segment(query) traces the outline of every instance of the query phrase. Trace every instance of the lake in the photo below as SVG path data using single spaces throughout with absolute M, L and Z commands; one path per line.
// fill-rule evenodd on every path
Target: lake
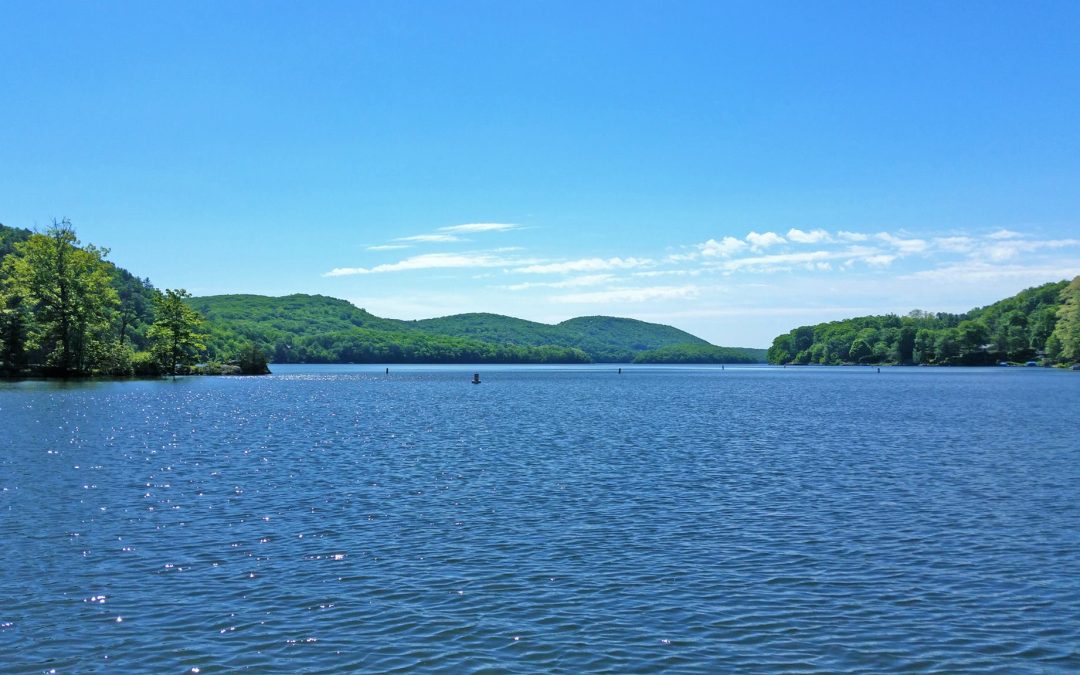
M 0 670 L 7 672 L 155 672 L 421 670 L 452 672 L 731 671 L 837 672 L 901 670 L 1034 672 L 1077 671 L 1080 661 L 1080 373 L 1036 369 L 677 367 L 473 367 L 379 366 L 275 366 L 273 377 L 136 381 L 0 383 Z

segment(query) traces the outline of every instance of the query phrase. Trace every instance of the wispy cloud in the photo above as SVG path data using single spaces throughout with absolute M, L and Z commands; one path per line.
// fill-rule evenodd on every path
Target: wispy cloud
M 395 241 L 415 242 L 434 243 L 444 243 L 461 241 L 461 238 L 451 234 L 422 234 L 396 238 Z
M 368 268 L 358 267 L 335 268 L 323 275 L 325 277 L 335 277 L 435 269 L 504 267 L 522 262 L 487 253 L 432 253 L 410 257 L 395 263 L 383 264 Z
M 886 232 L 881 232 L 876 235 L 876 239 L 886 243 L 893 247 L 902 255 L 920 253 L 927 250 L 928 246 L 927 242 L 921 239 L 900 237 Z
M 457 233 L 501 232 L 520 229 L 520 225 L 505 223 L 469 223 L 458 225 L 441 227 L 437 229 L 442 232 Z
M 1054 263 L 1041 263 L 1027 265 L 1019 264 L 1002 265 L 978 261 L 966 261 L 926 270 L 922 270 L 898 277 L 902 280 L 930 280 L 943 283 L 996 281 L 1006 279 L 1021 280 L 1025 284 L 1036 284 L 1070 278 L 1080 274 L 1080 261 L 1061 261 Z
M 869 234 L 841 230 L 836 233 L 837 237 L 844 240 L 858 242 L 866 241 L 870 238 Z
M 1007 239 L 997 238 L 993 243 L 979 249 L 975 252 L 974 257 L 981 257 L 996 261 L 1001 261 L 1011 259 L 1022 253 L 1029 253 L 1045 249 L 1056 249 L 1080 246 L 1080 240 L 1074 239 L 1044 240 L 1032 240 L 1011 238 Z
M 384 244 L 382 245 L 375 245 L 366 247 L 366 251 L 387 251 L 405 249 L 410 248 L 410 245 L 406 244 Z
M 968 252 L 976 245 L 977 240 L 968 236 L 949 236 L 945 237 L 935 237 L 932 241 L 933 246 L 947 252 L 962 253 Z
M 433 232 L 393 238 L 392 242 L 407 242 L 411 244 L 422 243 L 451 243 L 468 241 L 459 235 L 495 232 L 503 232 L 521 229 L 520 225 L 508 223 L 468 223 L 464 224 L 439 227 Z M 406 248 L 409 244 L 391 243 L 366 247 L 370 251 L 382 251 Z
M 862 258 L 862 261 L 873 267 L 887 267 L 898 257 L 895 255 L 879 254 L 877 255 L 872 255 Z
M 588 258 L 570 261 L 531 265 L 515 268 L 514 272 L 529 274 L 561 274 L 579 272 L 590 272 L 645 267 L 654 264 L 653 260 L 646 258 L 637 258 L 631 257 L 625 258 L 613 257 L 611 258 Z
M 774 268 L 800 264 L 811 263 L 829 259 L 837 255 L 827 251 L 815 251 L 811 252 L 775 254 L 732 259 L 719 264 L 720 268 L 726 271 L 734 271 L 749 268 L 754 268 L 760 271 Z
M 554 302 L 580 304 L 594 303 L 627 302 L 635 303 L 657 300 L 686 299 L 696 296 L 699 291 L 699 287 L 695 285 L 686 285 L 682 286 L 660 286 L 614 289 L 592 292 L 567 294 L 551 296 L 549 300 Z
M 564 288 L 583 287 L 599 285 L 607 283 L 616 278 L 611 274 L 599 274 L 574 277 L 554 282 L 526 282 L 498 287 L 512 291 L 522 291 L 535 288 Z

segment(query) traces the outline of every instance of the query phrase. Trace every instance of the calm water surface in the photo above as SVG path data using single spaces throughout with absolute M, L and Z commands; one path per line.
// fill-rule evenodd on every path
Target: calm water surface
M 0 384 L 0 670 L 7 672 L 154 672 L 424 670 L 453 672 L 588 671 L 939 671 L 1064 672 L 1080 670 L 1080 373 L 1027 369 L 915 369 L 623 368 L 482 367 L 483 385 L 470 385 L 470 368 L 280 367 L 268 378 L 183 378 L 172 381 Z

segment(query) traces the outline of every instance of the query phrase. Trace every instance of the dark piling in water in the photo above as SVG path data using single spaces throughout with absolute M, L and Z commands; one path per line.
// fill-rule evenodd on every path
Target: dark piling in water
M 475 384 L 480 384 L 481 382 L 479 373 L 474 373 L 473 376 L 472 383 Z

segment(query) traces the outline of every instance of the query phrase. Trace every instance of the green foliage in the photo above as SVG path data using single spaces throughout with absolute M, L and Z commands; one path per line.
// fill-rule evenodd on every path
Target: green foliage
M 89 244 L 82 248 L 69 222 L 65 220 L 54 224 L 43 234 L 34 234 L 14 244 L 0 267 L 0 284 L 3 288 L 5 311 L 5 337 L 8 341 L 6 361 L 13 362 L 17 357 L 39 363 L 55 374 L 64 376 L 108 371 L 112 366 L 111 349 L 108 345 L 111 313 L 118 303 L 117 293 L 111 285 L 111 266 L 103 260 L 108 251 Z M 17 317 L 8 313 L 15 304 Z
M 428 333 L 470 338 L 502 344 L 569 347 L 581 349 L 595 362 L 630 362 L 641 352 L 679 344 L 709 345 L 706 341 L 673 327 L 622 318 L 595 316 L 571 319 L 555 325 L 544 324 L 495 314 L 472 313 L 404 323 Z
M 184 289 L 167 289 L 163 295 L 155 296 L 155 310 L 156 318 L 148 331 L 152 351 L 162 370 L 167 374 L 176 375 L 179 368 L 193 365 L 197 360 L 200 352 L 205 349 L 202 339 L 203 335 L 200 329 L 201 319 L 200 314 L 184 302 L 191 295 Z
M 14 248 L 16 244 L 27 240 L 34 234 L 31 230 L 19 228 L 12 228 L 0 224 L 0 260 L 14 252 Z
M 224 361 L 236 361 L 252 342 L 264 350 L 272 361 L 280 363 L 296 363 L 310 360 L 298 348 L 300 338 L 348 331 L 357 328 L 396 332 L 402 330 L 402 322 L 378 318 L 346 301 L 323 296 L 298 294 L 277 298 L 253 295 L 226 295 L 192 298 L 186 302 L 205 317 L 208 334 L 206 338 L 207 351 L 209 358 Z
M 302 362 L 317 363 L 353 362 L 358 363 L 588 363 L 590 358 L 579 349 L 550 346 L 534 347 L 494 344 L 471 339 L 440 335 L 429 335 L 416 331 L 389 332 L 355 328 L 351 330 L 297 338 L 291 350 Z
M 0 375 L 16 375 L 27 369 L 29 356 L 26 349 L 26 343 L 30 318 L 28 309 L 20 296 L 0 286 Z
M 446 335 L 477 340 L 485 342 L 502 343 L 525 346 L 535 346 L 565 344 L 567 335 L 556 326 L 488 313 L 467 313 L 457 315 L 414 321 L 402 322 L 407 329 L 415 330 L 430 334 Z
M 1048 341 L 1047 352 L 1054 360 L 1064 363 L 1080 363 L 1080 275 L 1067 286 L 1061 290 L 1060 297 L 1062 303 L 1056 314 L 1057 321 Z
M 154 354 L 148 351 L 133 352 L 131 360 L 132 374 L 136 376 L 145 377 L 155 377 L 163 374 L 158 360 Z
M 322 296 L 294 295 L 277 298 L 249 295 L 229 295 L 193 298 L 188 303 L 207 317 L 210 334 L 207 341 L 209 357 L 233 361 L 252 341 L 267 352 L 275 363 L 389 362 L 450 363 L 479 362 L 537 363 L 630 362 L 637 353 L 665 346 L 690 343 L 708 346 L 705 341 L 671 327 L 627 319 L 604 317 L 585 317 L 551 325 L 492 314 L 474 313 L 417 321 L 401 321 L 377 317 L 347 302 Z
M 252 342 L 243 350 L 239 356 L 237 365 L 241 374 L 250 375 L 258 375 L 269 374 L 268 361 L 265 353 L 258 345 Z
M 988 365 L 1002 360 L 1021 362 L 1037 358 L 1044 350 L 1050 360 L 1069 358 L 1062 348 L 1068 324 L 1062 329 L 1060 318 L 1069 314 L 1067 282 L 1062 281 L 1024 290 L 1016 295 L 983 308 L 974 309 L 964 314 L 932 313 L 916 310 L 903 317 L 892 315 L 862 317 L 801 327 L 776 338 L 768 351 L 768 362 L 776 364 L 838 364 L 842 363 L 887 364 Z M 1075 279 L 1069 288 L 1080 285 Z
M 669 326 L 644 322 L 631 319 L 602 316 L 577 317 L 560 323 L 558 327 L 578 337 L 571 343 L 590 353 L 597 362 L 624 362 L 633 360 L 636 353 L 681 344 L 709 345 L 706 341 L 693 335 Z
M 671 364 L 679 363 L 716 364 L 736 364 L 763 363 L 766 359 L 766 350 L 746 348 L 730 348 L 720 347 L 708 344 L 683 343 L 640 352 L 634 358 L 634 363 Z
M 140 279 L 126 270 L 116 267 L 109 263 L 111 270 L 111 284 L 117 293 L 119 302 L 112 319 L 118 342 L 122 345 L 129 345 L 136 350 L 148 350 L 149 344 L 148 331 L 154 319 L 155 302 L 161 293 L 155 289 L 148 279 Z

